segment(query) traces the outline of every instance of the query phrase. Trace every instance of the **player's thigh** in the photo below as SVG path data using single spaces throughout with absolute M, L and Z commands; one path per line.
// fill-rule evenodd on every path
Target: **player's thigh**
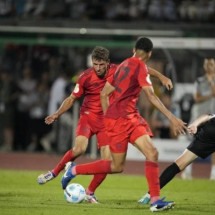
M 75 140 L 74 144 L 73 149 L 74 154 L 77 155 L 84 153 L 86 151 L 88 144 L 88 138 L 85 136 L 80 135 L 76 137 Z
M 126 153 L 113 153 L 112 151 L 111 155 L 112 157 L 111 168 L 112 172 L 122 172 L 123 170 L 126 158 Z
M 105 133 L 105 128 L 103 127 L 101 127 L 98 131 L 96 135 L 97 139 L 97 144 L 99 149 L 101 149 L 101 148 L 109 145 L 110 141 L 109 137 L 108 136 L 106 131 Z
M 158 159 L 158 152 L 152 141 L 152 140 L 149 135 L 145 134 L 147 135 L 143 135 L 137 138 L 134 142 L 134 146 L 141 152 L 142 152 L 143 155 L 145 155 L 146 159 L 152 161 L 156 162 Z
M 180 170 L 183 170 L 185 168 L 197 158 L 198 156 L 196 155 L 192 152 L 187 149 L 185 149 L 185 150 L 182 154 L 182 155 L 178 157 L 175 161 L 175 162 L 178 166 Z
M 76 137 L 80 136 L 84 136 L 88 138 L 89 139 L 92 135 L 91 127 L 90 122 L 89 124 L 90 119 L 88 115 L 81 115 L 78 122 L 76 130 Z
M 110 150 L 109 145 L 105 145 L 105 146 L 100 147 L 100 154 L 102 159 L 111 160 L 111 154 Z

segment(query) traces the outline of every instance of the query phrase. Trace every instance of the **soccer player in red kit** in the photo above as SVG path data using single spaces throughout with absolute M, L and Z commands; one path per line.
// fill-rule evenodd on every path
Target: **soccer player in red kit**
M 81 107 L 80 114 L 80 118 L 77 126 L 76 133 L 76 137 L 73 149 L 67 151 L 63 157 L 53 170 L 47 172 L 38 176 L 38 183 L 43 184 L 55 178 L 64 168 L 67 162 L 73 161 L 78 157 L 85 152 L 87 147 L 89 138 L 95 134 L 96 134 L 98 147 L 100 150 L 101 158 L 105 160 L 110 159 L 109 141 L 105 131 L 103 120 L 104 117 L 101 105 L 100 98 L 100 93 L 104 86 L 106 82 L 106 80 L 112 77 L 117 67 L 115 64 L 110 64 L 109 59 L 109 52 L 106 48 L 102 47 L 95 47 L 92 53 L 92 62 L 93 66 L 85 71 L 81 74 L 77 83 L 73 91 L 70 96 L 65 99 L 58 110 L 50 116 L 46 117 L 45 121 L 47 124 L 51 124 L 70 108 L 71 108 L 75 100 L 84 95 L 84 100 Z M 94 175 L 94 176 L 89 186 L 86 190 L 87 195 L 86 200 L 91 203 L 98 203 L 94 194 L 96 189 L 102 182 L 106 178 L 106 173 L 102 173 Z M 162 83 L 169 89 L 173 88 L 170 80 L 155 70 L 149 68 L 152 75 L 159 78 Z
M 108 146 L 109 142 L 107 136 L 105 132 L 103 120 L 103 112 L 101 107 L 100 96 L 100 92 L 106 83 L 106 79 L 113 75 L 116 69 L 116 65 L 109 62 L 109 50 L 103 47 L 96 47 L 92 52 L 92 59 L 93 67 L 90 68 L 82 72 L 76 85 L 71 95 L 65 99 L 59 109 L 53 114 L 45 118 L 45 123 L 50 124 L 56 120 L 65 112 L 70 108 L 71 108 L 76 99 L 81 98 L 84 94 L 84 100 L 81 107 L 80 112 L 80 116 L 76 131 L 76 135 L 75 144 L 72 150 L 68 150 L 60 161 L 53 170 L 39 176 L 38 177 L 38 183 L 43 184 L 51 180 L 57 176 L 64 168 L 67 162 L 73 161 L 82 154 L 86 151 L 88 143 L 89 138 L 95 134 L 96 134 L 98 147 L 99 148 L 102 159 L 110 159 L 110 152 Z M 98 203 L 94 194 L 95 190 L 105 178 L 107 174 L 98 174 L 93 176 L 94 177 L 86 191 L 87 195 L 86 200 L 91 203 Z
M 158 211 L 165 210 L 173 206 L 175 202 L 167 202 L 160 199 L 159 172 L 157 161 L 158 159 L 158 152 L 151 140 L 152 133 L 147 123 L 140 115 L 136 107 L 136 103 L 142 89 L 143 90 L 150 102 L 164 114 L 170 121 L 174 129 L 174 132 L 180 134 L 185 132 L 186 127 L 184 122 L 173 115 L 162 103 L 154 93 L 149 76 L 147 68 L 144 62 L 150 58 L 152 51 L 153 45 L 150 39 L 141 37 L 137 41 L 135 45 L 133 57 L 127 59 L 119 65 L 113 77 L 110 77 L 104 87 L 101 93 L 101 100 L 102 106 L 105 116 L 104 120 L 106 131 L 109 137 L 110 142 L 109 144 L 112 160 L 100 160 L 93 162 L 76 166 L 72 165 L 69 167 L 62 178 L 62 187 L 65 189 L 70 180 L 77 175 L 113 173 L 118 173 L 123 171 L 128 145 L 129 142 L 135 146 L 146 157 L 145 168 L 145 173 L 151 195 L 151 202 L 150 211 Z

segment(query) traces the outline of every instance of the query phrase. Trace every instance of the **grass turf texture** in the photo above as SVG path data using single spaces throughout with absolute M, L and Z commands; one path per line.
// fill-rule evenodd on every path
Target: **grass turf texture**
M 149 209 L 149 205 L 141 205 L 136 202 L 146 191 L 147 187 L 145 178 L 138 176 L 129 176 L 121 174 L 115 175 L 109 175 L 96 193 L 97 198 L 99 199 L 101 204 L 93 204 L 85 203 L 75 204 L 67 203 L 64 198 L 60 183 L 61 175 L 54 180 L 44 185 L 37 185 L 36 178 L 42 172 L 34 171 L 18 171 L 0 170 L 0 215 L 56 215 L 80 215 L 84 214 L 89 215 L 129 215 L 133 214 L 138 215 L 142 214 L 147 215 L 152 213 Z M 167 200 L 173 200 L 177 203 L 174 209 L 168 211 L 158 212 L 164 214 L 185 215 L 200 215 L 205 214 L 210 215 L 215 214 L 215 182 L 201 179 L 189 181 L 184 181 L 176 177 L 169 185 L 162 190 L 162 196 L 167 196 Z M 92 176 L 78 176 L 71 182 L 76 182 L 81 184 L 86 187 Z

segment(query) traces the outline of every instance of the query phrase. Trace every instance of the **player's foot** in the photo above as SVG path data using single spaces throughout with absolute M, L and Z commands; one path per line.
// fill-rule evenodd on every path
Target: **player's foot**
M 151 204 L 150 209 L 152 212 L 157 212 L 170 209 L 174 207 L 175 203 L 172 201 L 163 201 L 163 199 L 160 199 Z
M 66 163 L 64 169 L 66 172 L 67 170 L 72 163 L 72 161 L 70 161 Z
M 150 195 L 151 194 L 147 193 L 145 195 L 141 197 L 138 201 L 138 203 L 145 204 L 149 204 L 150 202 Z
M 43 184 L 44 184 L 51 180 L 55 178 L 55 175 L 50 171 L 47 172 L 47 173 L 39 175 L 37 179 L 37 182 L 42 185 Z
M 66 171 L 63 176 L 61 180 L 62 188 L 65 189 L 70 181 L 76 176 L 74 175 L 73 175 L 71 171 L 72 167 L 74 167 L 76 164 L 73 162 L 71 162 L 68 166 Z
M 94 194 L 94 193 L 90 194 L 86 194 L 85 199 L 86 202 L 94 204 L 98 204 L 99 203 L 95 195 Z

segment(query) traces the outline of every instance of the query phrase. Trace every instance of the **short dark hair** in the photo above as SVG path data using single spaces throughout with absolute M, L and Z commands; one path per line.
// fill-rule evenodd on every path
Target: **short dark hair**
M 109 61 L 109 50 L 105 48 L 100 46 L 97 46 L 93 49 L 92 54 L 92 59 L 100 60 Z
M 149 38 L 143 37 L 139 37 L 136 42 L 135 45 L 135 49 L 139 49 L 145 51 L 145 52 L 149 52 L 152 51 L 153 47 L 153 43 L 152 42 Z

